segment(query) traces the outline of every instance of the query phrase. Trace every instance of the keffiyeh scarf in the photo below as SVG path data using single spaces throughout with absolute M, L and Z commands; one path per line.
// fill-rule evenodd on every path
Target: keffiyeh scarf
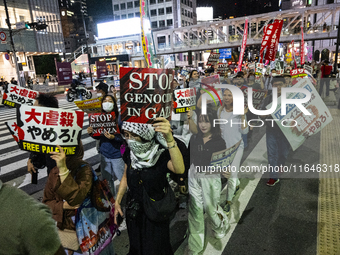
M 126 140 L 130 149 L 131 165 L 133 169 L 140 170 L 144 168 L 148 168 L 154 166 L 157 162 L 161 154 L 164 152 L 167 145 L 166 141 L 162 133 L 155 132 L 151 124 L 145 124 L 129 122 L 123 122 L 122 129 L 123 130 L 131 132 L 143 138 L 147 142 L 140 142 L 130 139 Z

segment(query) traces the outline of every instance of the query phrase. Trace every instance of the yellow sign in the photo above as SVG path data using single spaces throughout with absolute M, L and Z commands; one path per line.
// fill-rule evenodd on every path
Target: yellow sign
M 101 102 L 102 98 L 101 97 L 99 98 L 92 99 L 80 101 L 75 101 L 75 105 L 76 104 L 78 108 L 87 113 L 97 113 L 101 112 Z

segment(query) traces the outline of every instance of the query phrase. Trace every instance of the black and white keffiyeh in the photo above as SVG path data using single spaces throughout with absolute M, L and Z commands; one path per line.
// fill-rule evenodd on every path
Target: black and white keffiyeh
M 127 140 L 128 145 L 130 149 L 131 165 L 133 169 L 139 169 L 148 168 L 154 166 L 157 162 L 160 156 L 165 150 L 167 148 L 167 144 L 165 139 L 162 133 L 155 132 L 151 124 L 145 124 L 129 122 L 123 122 L 122 130 L 131 132 L 143 138 L 147 142 L 139 142 L 131 139 Z

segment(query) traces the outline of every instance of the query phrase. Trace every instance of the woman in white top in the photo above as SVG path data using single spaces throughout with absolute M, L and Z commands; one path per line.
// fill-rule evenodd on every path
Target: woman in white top
M 226 148 L 229 148 L 241 141 L 234 159 L 230 166 L 230 169 L 236 169 L 237 171 L 231 172 L 231 176 L 228 180 L 227 186 L 223 189 L 222 194 L 227 190 L 227 202 L 224 209 L 228 215 L 232 199 L 240 183 L 240 182 L 237 176 L 237 172 L 239 170 L 241 158 L 242 158 L 244 149 L 244 144 L 242 138 L 242 134 L 248 134 L 248 128 L 246 114 L 248 108 L 245 109 L 244 115 L 233 115 L 233 99 L 231 91 L 226 89 L 223 93 L 223 105 L 218 109 L 217 114 L 219 119 L 223 119 L 228 121 L 227 124 L 220 124 L 222 138 L 224 139 L 226 144 Z

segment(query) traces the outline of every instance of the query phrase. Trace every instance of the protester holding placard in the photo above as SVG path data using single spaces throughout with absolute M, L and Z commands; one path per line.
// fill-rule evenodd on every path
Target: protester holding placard
M 102 82 L 101 82 L 96 86 L 95 90 L 96 88 L 97 97 L 103 97 L 108 94 L 108 85 L 106 83 Z
M 222 136 L 226 144 L 226 148 L 230 148 L 236 144 L 241 140 L 243 140 L 243 135 L 247 135 L 248 131 L 248 127 L 246 115 L 233 115 L 233 97 L 231 91 L 226 89 L 223 94 L 223 105 L 218 109 L 217 113 L 218 119 L 223 119 L 228 121 L 228 123 L 220 125 Z M 221 193 L 225 193 L 226 190 L 227 202 L 225 206 L 224 205 L 224 209 L 228 214 L 230 211 L 230 207 L 235 193 L 238 189 L 240 182 L 237 176 L 237 171 L 231 173 L 231 178 L 228 178 L 227 186 Z M 238 149 L 235 157 L 230 166 L 238 170 L 240 166 L 241 159 L 243 155 L 244 147 L 244 142 L 242 141 Z M 232 125 L 231 123 L 243 123 L 236 125 L 237 124 Z M 247 107 L 244 112 L 247 113 L 248 109 Z
M 287 158 L 290 149 L 290 145 L 287 139 L 275 121 L 266 121 L 266 138 L 268 161 L 269 165 L 274 169 L 276 167 L 283 167 Z M 285 80 L 281 77 L 277 76 L 273 77 L 273 81 L 272 85 L 278 89 L 278 98 L 281 94 L 281 88 L 286 87 Z M 273 186 L 279 182 L 279 174 L 276 172 L 270 172 L 270 178 L 266 184 L 269 186 Z M 266 106 L 272 103 L 272 96 L 267 96 L 263 102 L 261 109 L 266 110 Z M 261 116 L 261 119 L 273 119 L 272 115 Z
M 87 129 L 88 134 L 93 138 L 99 140 L 99 152 L 101 156 L 101 163 L 100 165 L 102 177 L 108 181 L 111 188 L 111 192 L 115 195 L 116 191 L 114 183 L 114 176 L 119 180 L 122 178 L 124 170 L 124 162 L 121 155 L 120 148 L 123 142 L 121 135 L 108 132 L 107 128 L 99 135 L 97 135 L 98 132 L 94 128 L 90 125 Z M 108 113 L 115 118 L 111 120 L 114 125 L 117 129 L 109 128 L 115 131 L 117 131 L 119 115 L 118 109 L 116 101 L 114 97 L 110 95 L 105 95 L 102 100 L 102 113 L 106 117 Z M 93 116 L 95 115 L 90 115 L 90 119 Z
M 66 156 L 64 152 L 60 146 L 58 146 L 60 152 L 51 152 L 51 158 L 55 160 L 57 166 L 53 168 L 48 178 L 44 191 L 43 202 L 51 208 L 53 214 L 53 218 L 56 222 L 59 230 L 58 232 L 62 243 L 64 243 L 64 248 L 68 250 L 68 254 L 73 254 L 73 251 L 77 251 L 79 247 L 79 241 L 76 234 L 75 222 L 76 210 L 90 193 L 93 182 L 93 174 L 90 165 L 85 161 L 83 161 L 84 151 L 81 140 L 75 154 Z M 112 242 L 110 242 L 100 254 L 103 255 L 114 255 L 114 252 Z M 98 224 L 96 221 L 92 224 Z
M 207 176 L 204 170 L 210 165 L 212 154 L 219 151 L 226 149 L 225 143 L 221 137 L 221 132 L 219 127 L 213 125 L 213 121 L 217 119 L 216 112 L 209 108 L 206 115 L 200 114 L 198 118 L 198 134 L 192 136 L 190 142 L 190 150 L 192 166 L 189 170 L 189 177 L 188 182 L 190 199 L 189 202 L 189 212 L 188 216 L 189 230 L 188 246 L 189 250 L 189 254 L 198 254 L 203 251 L 204 247 L 205 225 L 204 212 L 208 216 L 215 238 L 220 239 L 225 236 L 229 227 L 229 221 L 227 216 L 219 204 L 222 184 L 221 183 L 221 178 L 219 174 L 212 176 Z M 201 171 L 196 170 L 201 169 Z
M 170 242 L 170 231 L 169 227 L 171 214 L 174 212 L 176 206 L 175 197 L 166 177 L 169 170 L 177 174 L 183 174 L 185 169 L 182 155 L 172 135 L 169 121 L 162 117 L 159 117 L 154 120 L 154 125 L 130 122 L 123 122 L 122 128 L 128 147 L 125 151 L 123 158 L 125 162 L 125 171 L 119 187 L 115 205 L 115 215 L 118 216 L 118 213 L 123 216 L 121 205 L 122 198 L 128 187 L 126 215 L 126 220 L 129 238 L 129 254 L 138 255 L 167 255 L 173 254 L 172 248 Z M 164 205 L 157 207 L 167 210 L 158 211 L 154 206 L 155 203 Z M 152 214 L 155 210 L 157 215 Z
M 51 159 L 49 154 L 44 154 L 36 152 L 31 152 L 29 158 L 27 162 L 27 171 L 32 174 L 36 179 L 37 177 L 37 169 L 41 169 L 42 168 L 47 167 L 47 174 L 49 175 L 50 171 L 55 167 L 55 161 Z M 42 93 L 37 95 L 35 99 L 34 106 L 47 107 L 54 108 L 58 108 L 58 101 L 54 94 L 50 93 Z

